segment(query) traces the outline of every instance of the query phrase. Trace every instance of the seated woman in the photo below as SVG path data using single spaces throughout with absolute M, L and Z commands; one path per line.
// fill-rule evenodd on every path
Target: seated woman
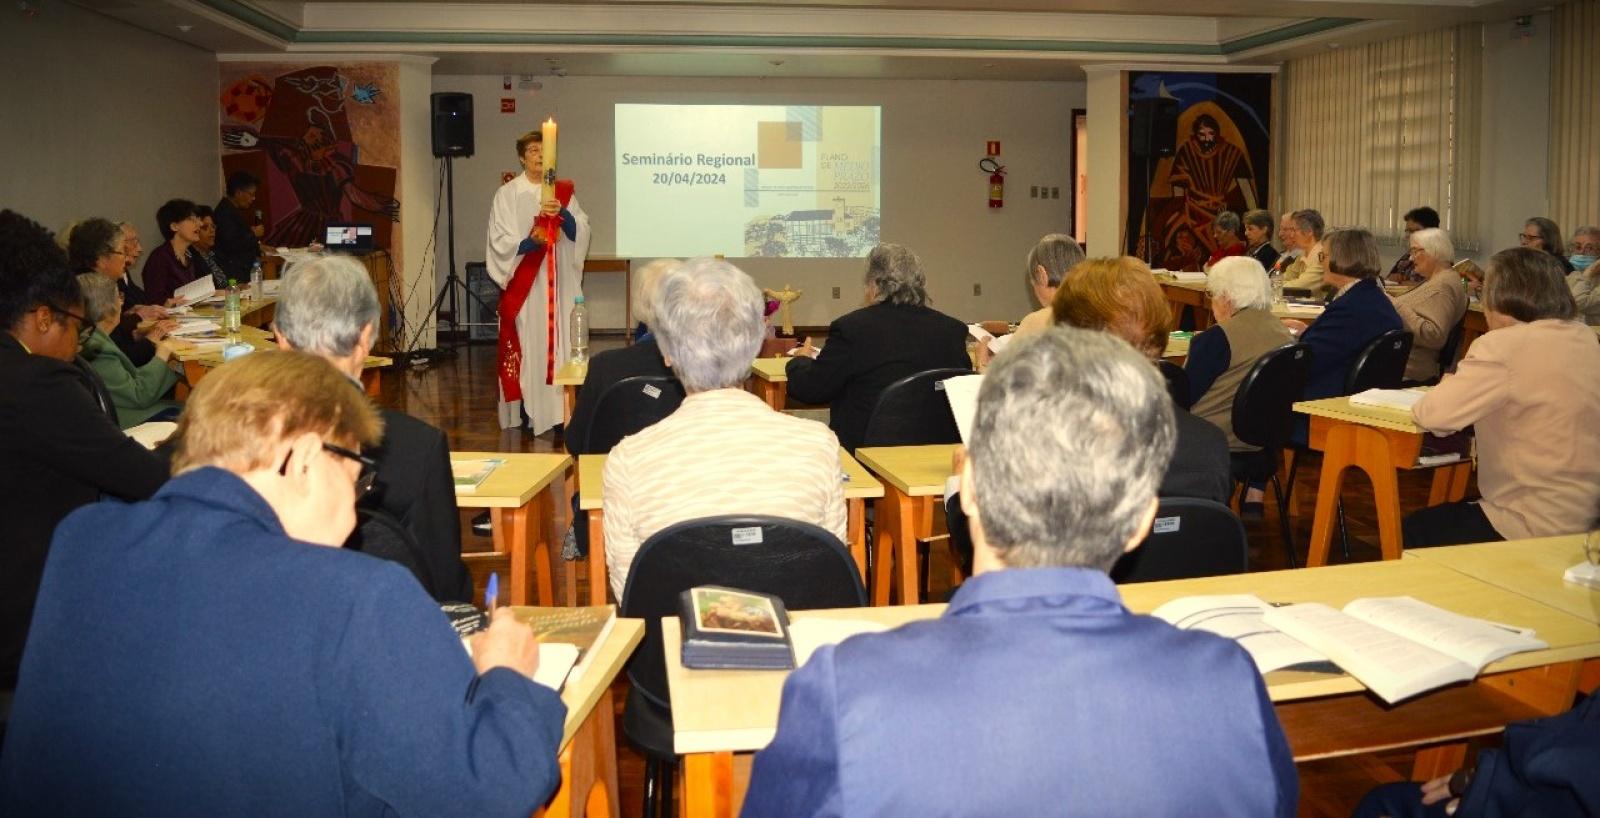
M 1391 300 L 1406 329 L 1414 334 L 1413 344 L 1405 372 L 1405 380 L 1418 382 L 1436 379 L 1449 362 L 1439 360 L 1441 351 L 1451 333 L 1464 316 L 1468 306 L 1466 287 L 1454 269 L 1454 248 L 1447 233 L 1439 228 L 1424 228 L 1411 233 L 1409 243 L 1413 274 L 1423 278 L 1423 283 L 1398 296 L 1391 296 Z
M 1547 217 L 1531 217 L 1525 223 L 1519 236 L 1521 247 L 1542 251 L 1557 259 L 1558 264 L 1562 266 L 1564 275 L 1575 271 L 1574 266 L 1566 256 L 1567 248 L 1563 242 L 1560 228 L 1557 223 Z
M 1252 447 L 1238 440 L 1232 429 L 1232 406 L 1237 389 L 1247 373 L 1264 354 L 1294 341 L 1288 330 L 1271 312 L 1272 295 L 1265 269 L 1252 257 L 1226 258 L 1211 269 L 1208 277 L 1207 289 L 1215 321 L 1211 327 L 1193 337 L 1185 364 L 1192 401 L 1191 413 L 1217 426 L 1228 438 L 1230 452 L 1256 451 Z
M 823 424 L 778 413 L 742 388 L 764 334 L 764 300 L 751 278 L 725 261 L 698 257 L 662 274 L 653 306 L 655 331 L 664 360 L 683 384 L 687 397 L 674 414 L 619 443 L 609 454 L 602 473 L 605 502 L 604 538 L 612 593 L 622 599 L 634 555 L 648 537 L 675 523 L 721 514 L 763 514 L 810 522 L 845 540 L 847 524 L 836 437 Z
M 1056 292 L 1069 271 L 1084 259 L 1084 253 L 1075 240 L 1068 235 L 1056 233 L 1043 236 L 1029 252 L 1026 271 L 1030 290 L 1041 307 L 1021 319 L 1014 334 L 1020 337 L 1043 331 L 1053 325 L 1052 303 Z
M 355 500 L 373 481 L 370 463 L 358 450 L 379 440 L 382 429 L 376 409 L 331 363 L 305 352 L 260 351 L 215 369 L 193 391 L 176 435 L 172 480 L 148 502 L 101 503 L 75 513 L 57 529 L 30 633 L 0 772 L 0 813 L 36 815 L 143 813 L 156 803 L 173 815 L 225 814 L 247 803 L 253 813 L 288 815 L 528 815 L 540 807 L 561 780 L 556 757 L 566 709 L 555 692 L 532 681 L 538 649 L 531 631 L 503 609 L 473 641 L 471 657 L 437 606 L 401 566 L 339 548 L 356 524 Z
M 1265 270 L 1271 270 L 1277 262 L 1280 254 L 1272 244 L 1274 221 L 1272 214 L 1265 210 L 1257 209 L 1246 212 L 1243 217 L 1245 238 L 1247 245 L 1247 254 L 1256 259 Z
M 165 241 L 153 250 L 143 266 L 142 277 L 145 295 L 150 304 L 171 306 L 178 288 L 193 281 L 208 270 L 199 270 L 189 250 L 199 241 L 200 219 L 196 216 L 196 205 L 189 200 L 173 199 L 163 204 L 157 211 L 157 221 Z
M 1335 289 L 1331 302 L 1309 327 L 1302 321 L 1286 319 L 1282 322 L 1300 335 L 1300 341 L 1311 347 L 1312 355 L 1304 396 L 1305 401 L 1342 395 L 1350 368 L 1361 351 L 1381 334 L 1402 328 L 1401 318 L 1378 282 L 1380 258 L 1375 238 L 1368 230 L 1358 228 L 1338 230 L 1327 234 L 1320 243 L 1326 257 L 1325 282 Z M 1298 413 L 1291 439 L 1295 444 L 1306 444 L 1309 423 L 1305 415 Z
M 1586 226 L 1579 228 L 1574 235 L 1573 254 L 1568 258 L 1576 270 L 1567 276 L 1567 282 L 1573 296 L 1580 320 L 1591 326 L 1600 326 L 1600 227 Z
M 1104 330 L 1128 342 L 1154 363 L 1164 356 L 1172 321 L 1170 309 L 1148 266 L 1136 258 L 1126 256 L 1118 258 L 1095 258 L 1077 265 L 1058 291 L 1051 307 L 1057 323 L 1087 329 Z M 1226 503 L 1232 489 L 1227 439 L 1217 427 L 1176 406 L 1174 412 L 1177 428 L 1177 445 L 1157 493 L 1162 496 L 1196 497 Z
M 829 424 L 844 447 L 852 452 L 862 443 L 868 421 L 883 390 L 896 381 L 919 372 L 943 368 L 969 369 L 972 363 L 965 346 L 967 331 L 965 323 L 930 308 L 921 262 L 911 250 L 898 244 L 880 244 L 871 251 L 865 276 L 865 306 L 830 323 L 825 347 L 820 352 L 807 343 L 787 365 L 788 393 L 802 402 L 831 405 Z
M 1447 375 L 1412 408 L 1417 424 L 1438 435 L 1475 427 L 1480 501 L 1451 503 L 1414 512 L 1403 521 L 1406 548 L 1559 535 L 1591 530 L 1600 507 L 1600 377 L 1600 348 L 1591 329 L 1574 320 L 1574 305 L 1555 256 L 1541 250 L 1521 248 L 1498 252 L 1490 259 L 1485 277 L 1484 302 L 1488 332 L 1474 342 L 1453 374 Z
M 1220 261 L 1229 257 L 1247 255 L 1248 247 L 1245 240 L 1243 224 L 1238 214 L 1231 211 L 1221 211 L 1212 224 L 1213 236 L 1216 248 L 1211 254 L 1203 269 L 1209 270 Z
M 133 257 L 129 243 L 131 235 L 120 226 L 102 218 L 90 218 L 76 224 L 67 236 L 67 246 L 69 261 L 75 274 L 96 273 L 111 281 L 124 297 L 124 306 L 119 323 L 109 336 L 136 366 L 142 366 L 154 356 L 155 350 L 151 339 L 147 337 L 152 327 L 162 333 L 176 328 L 176 322 L 168 319 L 165 307 L 141 304 L 129 299 L 142 298 L 142 291 L 127 282 L 127 273 Z
M 150 420 L 175 420 L 181 407 L 174 401 L 164 399 L 179 379 L 171 363 L 172 347 L 163 330 L 152 328 L 148 335 L 154 346 L 154 356 L 142 366 L 135 366 L 110 337 L 121 321 L 122 297 L 112 281 L 96 273 L 85 273 L 77 277 L 83 294 L 87 318 L 94 323 L 94 331 L 83 343 L 81 353 L 104 384 L 116 408 L 119 425 L 125 429 Z
M 195 212 L 200 224 L 196 242 L 190 251 L 192 259 L 191 264 L 196 264 L 196 274 L 207 273 L 211 276 L 213 287 L 226 290 L 229 278 L 222 268 L 214 252 L 217 239 L 217 227 L 215 223 L 215 214 L 212 208 L 204 204 L 196 206 Z M 248 278 L 237 280 L 241 284 L 247 283 Z M 259 297 L 259 293 L 252 296 Z

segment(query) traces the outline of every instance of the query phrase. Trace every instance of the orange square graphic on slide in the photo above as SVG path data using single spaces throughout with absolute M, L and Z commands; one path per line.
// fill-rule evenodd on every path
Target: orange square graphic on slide
M 785 121 L 765 121 L 757 123 L 758 131 L 758 148 L 757 167 L 763 169 L 797 169 L 802 167 L 802 138 L 801 123 Z

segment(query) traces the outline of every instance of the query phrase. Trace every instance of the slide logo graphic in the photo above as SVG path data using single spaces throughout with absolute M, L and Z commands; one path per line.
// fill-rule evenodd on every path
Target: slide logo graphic
M 862 257 L 879 241 L 881 108 L 871 106 L 623 105 L 616 106 L 617 252 L 622 255 L 785 257 Z

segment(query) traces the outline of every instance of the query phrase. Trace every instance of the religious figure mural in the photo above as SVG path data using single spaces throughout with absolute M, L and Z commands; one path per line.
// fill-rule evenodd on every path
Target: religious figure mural
M 1219 244 L 1212 227 L 1216 216 L 1226 209 L 1242 215 L 1247 210 L 1267 207 L 1271 109 L 1271 74 L 1206 74 L 1159 72 L 1129 72 L 1129 100 L 1172 100 L 1161 105 L 1177 113 L 1175 117 L 1157 117 L 1153 126 L 1171 130 L 1155 135 L 1154 144 L 1172 146 L 1146 155 L 1129 145 L 1129 208 L 1127 230 L 1127 252 L 1148 261 L 1152 267 L 1179 270 L 1198 270 Z
M 385 90 L 397 82 L 395 66 L 380 64 L 323 66 L 222 63 L 221 106 L 224 174 L 244 169 L 261 180 L 257 214 L 266 228 L 263 242 L 270 246 L 300 247 L 322 239 L 325 225 L 334 222 L 372 222 L 376 247 L 393 247 L 393 225 L 400 218 L 395 189 L 399 165 L 399 111 Z

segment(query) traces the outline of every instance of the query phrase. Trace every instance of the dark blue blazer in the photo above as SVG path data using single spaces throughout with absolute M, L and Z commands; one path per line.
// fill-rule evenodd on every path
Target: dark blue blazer
M 556 756 L 566 710 L 557 695 L 509 669 L 497 668 L 479 676 L 443 614 L 402 567 L 364 555 L 289 539 L 266 501 L 237 476 L 211 467 L 174 477 L 151 501 L 136 504 L 100 503 L 72 514 L 58 529 L 43 580 L 0 766 L 0 815 L 322 816 L 453 815 L 528 816 L 560 782 Z
M 1345 382 L 1350 368 L 1360 351 L 1374 339 L 1386 332 L 1403 328 L 1402 322 L 1391 301 L 1375 277 L 1358 282 L 1342 295 L 1334 299 L 1300 337 L 1300 341 L 1311 347 L 1312 353 L 1309 376 L 1304 392 L 1305 399 L 1310 400 L 1343 395 Z
M 1292 757 L 1255 665 L 1239 645 L 1211 634 L 1179 630 L 1157 619 L 1129 614 L 1106 574 L 1084 568 L 1009 569 L 975 576 L 960 587 L 943 616 L 823 648 L 785 684 L 776 739 L 756 757 L 744 809 L 746 816 L 933 815 L 1169 816 L 1293 816 L 1299 787 Z

